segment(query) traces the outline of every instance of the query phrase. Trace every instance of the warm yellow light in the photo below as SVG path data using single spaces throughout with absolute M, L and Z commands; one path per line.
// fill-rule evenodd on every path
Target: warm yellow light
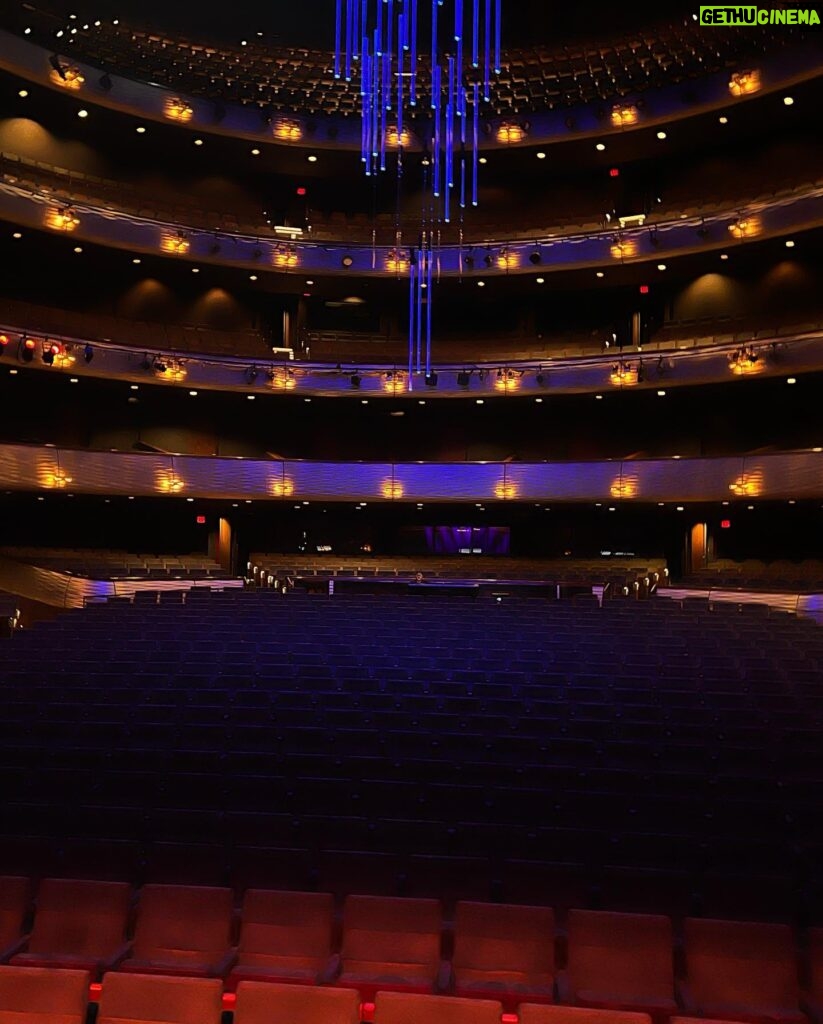
M 741 217 L 727 228 L 734 238 L 739 239 L 749 238 L 757 236 L 762 231 L 762 226 L 760 218 L 756 216 Z
M 73 66 L 62 67 L 62 74 L 55 69 L 50 72 L 50 81 L 54 84 L 62 88 L 70 90 L 79 90 L 85 82 L 84 77 L 78 68 Z
M 303 133 L 300 123 L 294 120 L 281 118 L 274 123 L 273 130 L 274 137 L 282 141 L 301 141 Z
M 500 500 L 510 500 L 517 497 L 517 489 L 514 483 L 504 481 L 500 481 L 495 487 L 494 493 L 496 498 Z
M 512 370 L 502 371 L 495 379 L 494 384 L 495 390 L 503 392 L 510 392 L 519 390 L 521 386 L 521 377 Z
M 732 96 L 739 97 L 747 95 L 751 95 L 759 91 L 761 87 L 761 79 L 759 69 L 737 72 L 733 73 L 728 84 L 729 91 Z
M 624 239 L 613 244 L 610 248 L 610 252 L 611 256 L 617 259 L 629 258 L 637 255 L 638 248 L 636 239 Z
M 80 225 L 80 220 L 70 207 L 63 207 L 59 208 L 48 208 L 45 215 L 45 222 L 46 226 L 52 229 L 67 232 L 72 232 Z
M 397 499 L 402 498 L 404 493 L 402 485 L 398 482 L 390 479 L 384 481 L 381 488 L 381 493 L 384 498 L 389 499 Z
M 729 486 L 729 490 L 736 496 L 741 497 L 755 497 L 760 495 L 763 489 L 762 476 L 759 472 L 752 474 L 743 474 L 739 477 Z
M 272 483 L 271 492 L 275 497 L 292 497 L 295 491 L 294 481 L 289 478 L 277 479 Z
M 382 386 L 383 390 L 389 393 L 394 394 L 400 393 L 406 390 L 406 386 L 405 375 L 401 373 L 393 372 L 386 374 L 382 382 Z
M 504 144 L 517 143 L 521 142 L 527 135 L 526 129 L 521 125 L 514 123 L 504 123 L 497 127 L 496 136 L 497 141 Z
M 505 250 L 501 250 L 496 259 L 496 265 L 498 269 L 505 270 L 514 269 L 518 267 L 520 262 L 520 256 L 517 251 Z
M 615 104 L 612 109 L 611 116 L 611 124 L 615 127 L 622 127 L 636 124 L 638 120 L 639 115 L 637 106 L 631 105 L 627 105 Z
M 278 247 L 273 254 L 272 262 L 275 267 L 282 269 L 287 269 L 297 267 L 299 263 L 299 258 L 296 249 L 290 246 Z
M 392 249 L 388 254 L 386 260 L 386 269 L 392 273 L 406 273 L 409 269 L 409 256 L 405 251 Z
M 618 477 L 612 484 L 610 488 L 610 496 L 617 499 L 631 499 L 637 497 L 638 493 L 638 479 L 632 475 L 628 477 Z
M 41 477 L 41 482 L 43 486 L 54 489 L 65 489 L 74 480 L 59 468 L 54 470 L 45 472 Z
M 174 471 L 168 471 L 166 472 L 161 472 L 157 474 L 157 487 L 162 493 L 171 494 L 177 494 L 183 491 L 185 487 L 185 483 L 182 479 L 178 477 Z
M 406 128 L 402 128 L 398 134 L 396 126 L 393 126 L 388 129 L 386 137 L 387 146 L 394 148 L 404 147 L 408 147 L 411 141 L 411 134 Z
M 162 236 L 161 241 L 161 250 L 168 253 L 179 255 L 184 255 L 188 253 L 190 249 L 190 242 L 183 234 L 173 234 L 167 233 Z
M 55 356 L 54 361 L 54 365 L 60 367 L 65 368 L 73 365 L 76 361 L 76 357 L 73 352 L 73 351 L 63 346 Z
M 270 372 L 269 377 L 270 386 L 276 390 L 295 390 L 297 382 L 293 372 L 283 369 L 275 369 Z
M 765 362 L 753 348 L 743 348 L 736 351 L 729 359 L 729 366 L 733 373 L 737 375 L 753 375 L 762 372 L 765 366 Z
M 630 364 L 619 363 L 615 365 L 610 374 L 610 382 L 616 386 L 632 386 L 638 384 L 638 372 L 636 368 Z
M 194 113 L 193 108 L 180 98 L 174 97 L 169 97 L 165 100 L 164 109 L 165 116 L 169 119 L 181 123 L 187 123 L 191 121 Z

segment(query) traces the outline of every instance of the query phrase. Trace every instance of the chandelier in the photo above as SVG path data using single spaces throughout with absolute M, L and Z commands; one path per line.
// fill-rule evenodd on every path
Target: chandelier
M 409 390 L 413 385 L 413 371 L 431 373 L 433 274 L 439 263 L 439 223 L 450 223 L 456 213 L 478 205 L 478 174 L 481 101 L 490 101 L 492 76 L 501 71 L 501 34 L 502 0 L 336 0 L 334 78 L 358 82 L 361 102 L 361 160 L 368 178 L 386 171 L 392 158 L 400 186 L 405 151 L 415 138 L 423 147 L 424 194 L 429 197 L 422 215 L 418 244 L 411 247 L 407 266 L 395 251 L 394 270 L 409 273 Z

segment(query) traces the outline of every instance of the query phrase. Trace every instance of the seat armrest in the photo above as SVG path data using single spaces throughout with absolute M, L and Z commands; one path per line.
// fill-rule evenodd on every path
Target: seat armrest
M 5 963 L 12 957 L 24 951 L 30 939 L 30 934 L 26 934 L 4 950 L 0 951 L 0 963 Z
M 318 976 L 317 983 L 321 985 L 328 985 L 333 983 L 341 974 L 343 965 L 341 956 L 338 952 L 331 955 L 327 963 Z
M 442 960 L 439 965 L 435 979 L 434 986 L 435 993 L 439 994 L 443 994 L 447 992 L 452 988 L 453 980 L 453 970 L 450 961 Z
M 556 972 L 555 983 L 558 1002 L 568 1005 L 573 1005 L 573 1001 L 570 982 L 566 970 L 560 970 Z
M 215 968 L 215 975 L 221 978 L 225 978 L 238 959 L 238 952 L 236 947 L 231 947 L 218 962 Z
M 104 973 L 108 971 L 116 969 L 125 959 L 131 955 L 132 951 L 132 942 L 126 942 L 110 957 L 103 961 L 102 968 Z

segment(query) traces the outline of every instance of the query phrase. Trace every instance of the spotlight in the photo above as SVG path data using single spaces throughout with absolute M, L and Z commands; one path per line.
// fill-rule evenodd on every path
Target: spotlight
M 650 243 L 653 248 L 658 249 L 661 243 L 657 230 L 655 229 L 650 232 L 649 239 Z
M 87 364 L 93 360 L 94 356 L 94 351 L 93 347 L 89 344 L 87 344 L 84 349 L 84 359 Z
M 350 381 L 351 387 L 356 389 L 360 387 L 362 379 L 359 373 L 355 373 L 350 376 Z
M 60 62 L 59 58 L 55 53 L 49 57 L 49 63 L 56 73 L 63 81 L 67 81 L 66 69 Z
M 467 269 L 470 270 L 474 269 L 475 263 L 474 257 L 471 255 L 466 255 L 464 258 L 464 264 Z
M 166 373 L 168 368 L 167 364 L 159 357 L 155 357 L 152 365 L 154 370 L 159 373 L 162 374 Z
M 256 365 L 253 365 L 246 369 L 245 376 L 246 382 L 249 384 L 253 384 L 256 380 L 258 376 L 259 371 Z
M 45 344 L 42 353 L 42 360 L 45 365 L 50 366 L 54 364 L 56 354 L 59 349 L 55 350 L 57 346 Z
M 33 359 L 35 344 L 34 340 L 23 335 L 18 344 L 18 356 L 23 362 L 30 363 Z
M 529 261 L 534 265 L 539 265 L 542 259 L 541 254 L 537 249 L 531 253 L 529 257 Z
M 143 358 L 140 364 L 141 369 L 147 372 L 152 369 L 152 362 L 150 357 L 148 353 L 145 353 Z
M 348 269 L 353 265 L 354 259 L 349 255 L 347 255 L 342 258 L 341 262 L 343 267 Z
M 486 267 L 492 267 L 493 263 L 493 256 L 489 253 L 484 257 L 483 261 Z
M 9 337 L 5 334 L 0 334 L 0 359 L 4 355 L 9 341 Z
M 437 387 L 438 381 L 438 376 L 436 372 L 431 372 L 425 375 L 425 384 L 430 387 Z
M 458 373 L 456 380 L 458 386 L 463 387 L 468 387 L 470 383 L 470 373 L 464 370 Z
M 545 384 L 546 379 L 545 375 L 541 369 L 536 375 L 535 379 L 537 384 L 541 386 Z
M 104 73 L 99 80 L 99 85 L 104 91 L 109 92 L 112 90 L 114 84 L 109 74 L 108 73 Z

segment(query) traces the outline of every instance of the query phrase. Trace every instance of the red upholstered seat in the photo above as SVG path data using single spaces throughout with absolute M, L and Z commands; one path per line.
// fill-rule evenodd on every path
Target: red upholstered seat
M 97 1024 L 194 1024 L 220 1024 L 222 1008 L 222 982 L 218 979 L 166 977 L 147 975 L 108 973 L 103 982 Z
M 452 960 L 454 972 L 455 995 L 499 999 L 509 1008 L 524 1000 L 552 1002 L 554 998 L 554 912 L 548 908 L 513 905 L 497 905 L 464 901 L 457 904 L 455 918 L 455 945 Z
M 19 965 L 86 969 L 96 976 L 104 967 L 126 952 L 125 936 L 132 890 L 127 883 L 67 880 L 63 879 L 44 879 L 39 886 L 33 929 L 25 951 L 13 957 L 11 963 Z
M 232 892 L 227 888 L 162 885 L 147 885 L 141 891 L 133 944 L 133 955 L 121 965 L 121 970 L 145 974 L 176 974 L 188 976 L 220 976 L 230 968 L 234 955 L 230 947 L 232 908 Z
M 247 890 L 243 901 L 241 930 L 237 962 L 230 975 L 228 987 L 233 988 L 244 979 L 271 980 L 312 985 L 326 968 L 330 957 L 334 906 L 332 894 L 283 891 Z
M 807 996 L 805 1001 L 810 1014 L 818 1021 L 823 1020 L 823 928 L 814 928 L 809 930 L 808 937 L 809 959 L 809 983 Z
M 605 1009 L 640 1011 L 664 1018 L 675 1010 L 671 921 L 666 916 L 573 910 L 568 917 L 568 966 L 559 979 L 559 994 L 562 1002 Z
M 376 995 L 374 1020 L 375 1024 L 500 1024 L 502 1006 L 500 1002 L 488 1000 L 382 991 Z
M 85 971 L 9 966 L 1 966 L 0 971 L 0 1024 L 19 1024 L 24 1021 L 28 1024 L 83 1024 L 86 1016 L 90 975 Z
M 16 876 L 0 876 L 0 959 L 8 955 L 21 938 L 23 922 L 28 904 L 30 891 L 30 883 L 27 878 Z
M 767 1022 L 802 1022 L 806 1019 L 799 1009 L 799 984 L 794 942 L 791 929 L 786 925 L 697 919 L 686 919 L 684 932 L 686 965 L 686 981 L 681 987 L 681 999 L 685 1012 L 689 1015 L 761 1024 Z
M 358 988 L 364 1000 L 371 1000 L 378 990 L 429 992 L 437 985 L 440 960 L 441 906 L 438 900 L 358 896 L 350 896 L 345 900 L 343 921 L 342 970 L 336 984 Z
M 234 1017 L 235 1024 L 272 1024 L 278 1022 L 285 1024 L 359 1024 L 360 1015 L 359 996 L 356 990 L 325 987 L 298 986 L 249 981 L 242 981 L 238 986 Z
M 639 1012 L 540 1004 L 521 1004 L 518 1009 L 520 1024 L 651 1024 L 650 1015 Z

